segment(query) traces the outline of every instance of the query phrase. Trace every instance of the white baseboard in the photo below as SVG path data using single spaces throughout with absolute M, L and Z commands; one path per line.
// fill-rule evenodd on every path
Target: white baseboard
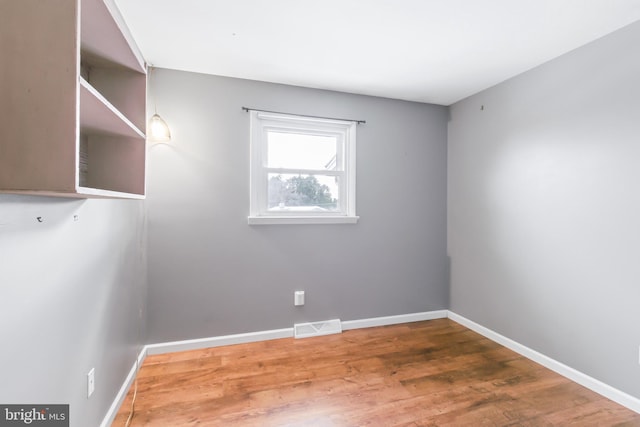
M 293 328 L 285 328 L 283 329 L 271 330 L 205 338 L 152 344 L 145 346 L 148 355 L 168 353 L 180 351 L 193 350 L 229 345 L 246 343 L 284 338 L 293 337 Z
M 451 311 L 448 311 L 448 318 L 484 336 L 489 339 L 510 349 L 533 361 L 538 363 L 575 382 L 635 412 L 640 413 L 640 399 L 634 397 L 598 380 L 523 345 Z
M 346 330 L 382 326 L 405 323 L 443 318 L 447 318 L 448 314 L 448 310 L 440 310 L 436 311 L 424 312 L 390 316 L 356 320 L 344 321 L 342 323 L 342 329 Z
M 260 331 L 254 332 L 196 339 L 150 344 L 145 347 L 146 354 L 150 355 L 181 351 L 202 349 L 212 347 L 246 343 L 276 339 L 294 337 L 294 328 L 283 328 L 283 329 Z M 437 311 L 425 312 L 373 318 L 347 321 L 341 322 L 343 330 L 355 329 L 404 323 L 441 318 L 446 318 L 448 313 L 446 309 Z
M 140 352 L 124 382 L 99 427 L 107 427 L 111 426 L 117 414 L 119 409 L 136 377 L 138 371 L 147 355 L 145 346 Z

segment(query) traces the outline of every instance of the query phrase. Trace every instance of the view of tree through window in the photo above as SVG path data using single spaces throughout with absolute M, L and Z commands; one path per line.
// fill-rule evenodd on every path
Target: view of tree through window
M 276 209 L 282 209 L 288 207 L 307 207 L 311 210 L 336 210 L 338 200 L 332 194 L 329 186 L 321 183 L 317 177 L 313 175 L 304 175 L 284 176 L 280 174 L 275 175 L 271 174 L 269 180 L 269 184 L 268 195 L 269 193 L 268 208 L 271 210 Z
M 336 136 L 319 135 L 291 132 L 268 131 L 267 136 L 267 164 L 270 170 L 268 177 L 268 210 L 273 211 L 291 210 L 300 211 L 335 211 L 338 207 L 339 190 L 337 176 L 328 174 L 336 170 L 337 142 Z

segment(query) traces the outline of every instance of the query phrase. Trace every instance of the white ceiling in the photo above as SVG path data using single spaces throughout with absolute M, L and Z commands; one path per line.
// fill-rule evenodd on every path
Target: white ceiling
M 202 0 L 115 0 L 134 38 L 148 63 L 158 67 L 431 103 L 448 105 L 538 65 L 640 19 L 640 0 Z

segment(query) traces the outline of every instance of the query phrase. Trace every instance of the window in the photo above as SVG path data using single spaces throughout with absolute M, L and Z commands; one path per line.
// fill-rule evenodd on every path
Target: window
M 355 223 L 358 218 L 355 214 L 355 148 L 356 122 L 272 113 L 251 110 L 251 146 L 250 209 L 249 224 L 297 224 L 330 223 Z

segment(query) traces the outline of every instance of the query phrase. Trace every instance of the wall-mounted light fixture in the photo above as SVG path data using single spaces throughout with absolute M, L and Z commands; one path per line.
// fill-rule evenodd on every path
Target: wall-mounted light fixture
M 154 93 L 153 97 L 154 115 L 150 118 L 148 127 L 149 139 L 155 142 L 169 142 L 171 139 L 171 135 L 170 130 L 167 124 L 161 117 L 157 112 L 157 108 L 155 100 L 155 95 Z M 149 86 L 152 87 L 151 82 L 155 68 L 156 67 L 150 66 Z
M 150 139 L 154 141 L 161 142 L 167 142 L 171 140 L 171 136 L 169 128 L 165 121 L 156 113 L 150 118 L 149 127 Z

